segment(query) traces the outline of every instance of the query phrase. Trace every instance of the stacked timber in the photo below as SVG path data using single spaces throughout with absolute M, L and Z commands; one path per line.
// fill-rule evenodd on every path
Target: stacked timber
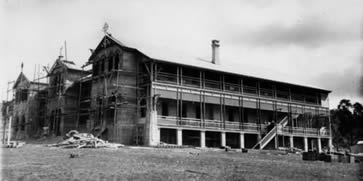
M 123 144 L 111 143 L 108 142 L 93 136 L 92 134 L 88 133 L 78 133 L 77 131 L 73 130 L 66 134 L 66 136 L 67 136 L 65 140 L 55 144 L 51 144 L 47 146 L 53 147 L 72 148 L 105 148 L 103 147 L 110 148 L 117 148 L 124 147 L 124 145 Z

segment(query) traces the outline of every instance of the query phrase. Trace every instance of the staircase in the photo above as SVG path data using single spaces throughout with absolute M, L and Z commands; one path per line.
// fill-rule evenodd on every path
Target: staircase
M 263 149 L 277 134 L 277 132 L 278 126 L 285 127 L 287 125 L 288 121 L 288 116 L 285 116 L 279 123 L 274 126 L 274 128 L 269 131 L 254 147 L 251 148 L 254 149 L 259 145 L 260 145 L 260 149 Z

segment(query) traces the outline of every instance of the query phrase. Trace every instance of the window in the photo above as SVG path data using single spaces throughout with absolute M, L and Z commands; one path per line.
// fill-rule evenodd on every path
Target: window
M 197 119 L 201 119 L 201 108 L 199 103 L 197 103 L 196 106 L 196 117 Z
M 27 101 L 28 97 L 28 91 L 29 90 L 25 89 L 23 90 L 22 91 L 22 101 Z
M 114 57 L 112 56 L 111 55 L 108 59 L 108 71 L 111 72 L 113 68 L 113 63 Z
M 167 102 L 162 102 L 161 107 L 162 105 L 161 110 L 162 113 L 160 114 L 163 116 L 168 116 L 169 115 L 168 104 Z
M 107 118 L 107 124 L 112 124 L 114 120 L 115 110 L 116 109 L 111 109 L 107 110 L 107 116 L 106 114 Z
M 228 121 L 232 121 L 233 123 L 234 119 L 234 114 L 232 110 L 229 110 L 228 113 Z
M 20 129 L 22 131 L 26 130 L 25 129 L 25 116 L 23 115 L 21 120 Z
M 214 118 L 213 113 L 214 109 L 213 111 L 213 105 L 211 104 L 207 104 L 205 105 L 206 109 L 206 119 L 213 120 Z
M 99 97 L 100 98 L 97 98 L 98 112 L 97 116 L 98 114 L 98 120 L 101 120 L 102 118 L 102 110 L 103 106 L 102 108 L 103 99 Z
M 182 117 L 187 117 L 187 104 L 183 102 L 182 105 Z
M 14 125 L 15 127 L 15 132 L 19 131 L 18 130 L 19 122 L 19 117 L 17 117 L 16 116 Z
M 105 69 L 105 61 L 103 58 L 100 62 L 100 73 L 99 71 L 100 74 L 104 73 Z
M 55 91 L 56 95 L 62 94 L 61 93 L 63 90 L 63 78 L 61 74 L 62 73 L 58 73 L 54 75 L 54 81 L 53 86 L 55 87 Z
M 95 62 L 93 65 L 93 75 L 96 76 L 97 76 L 99 71 L 99 67 L 98 62 Z
M 143 117 L 141 118 L 146 117 L 146 101 L 144 98 L 142 101 L 141 99 L 140 106 L 140 117 Z
M 120 59 L 118 53 L 115 57 L 113 64 L 114 62 L 114 69 L 118 70 L 119 68 Z

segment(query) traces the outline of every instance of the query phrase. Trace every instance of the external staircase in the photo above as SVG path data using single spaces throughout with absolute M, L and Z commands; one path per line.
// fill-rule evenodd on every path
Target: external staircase
M 281 127 L 285 127 L 287 125 L 288 121 L 288 116 L 285 116 L 279 123 L 274 126 L 274 128 L 269 131 L 254 147 L 251 148 L 254 149 L 259 145 L 260 147 L 258 148 L 263 149 L 277 134 L 277 130 L 279 126 Z M 295 120 L 297 117 L 296 115 L 296 117 Z

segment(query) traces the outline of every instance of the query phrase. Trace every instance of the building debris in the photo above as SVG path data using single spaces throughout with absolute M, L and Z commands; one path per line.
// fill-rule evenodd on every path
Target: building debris
M 81 156 L 78 154 L 71 153 L 69 158 L 79 158 Z
M 74 130 L 72 130 L 65 135 L 69 137 L 68 138 L 61 142 L 55 144 L 51 144 L 47 146 L 53 147 L 72 148 L 104 148 L 102 147 L 111 148 L 117 148 L 124 147 L 124 145 L 122 144 L 114 143 L 110 143 L 101 139 L 94 137 L 92 134 L 88 133 L 78 133 L 78 131 Z
M 8 148 L 19 148 L 25 145 L 27 143 L 20 141 L 11 141 L 5 146 Z

